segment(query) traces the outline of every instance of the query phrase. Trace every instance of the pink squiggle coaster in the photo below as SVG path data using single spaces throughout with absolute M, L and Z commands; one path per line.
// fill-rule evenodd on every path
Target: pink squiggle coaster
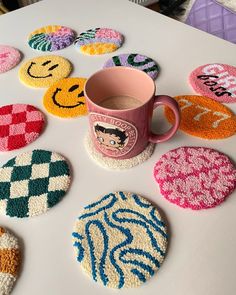
M 21 56 L 20 52 L 16 49 L 12 47 L 4 45 L 0 45 L 0 73 L 6 72 L 13 68 L 14 67 L 20 62 Z
M 201 147 L 179 147 L 181 148 L 174 149 L 161 156 L 160 160 L 156 164 L 154 168 L 154 177 L 159 186 L 161 194 L 169 201 L 183 208 L 190 208 L 194 210 L 208 209 L 216 206 L 223 202 L 230 193 L 232 193 L 236 186 L 236 169 L 227 156 L 213 149 Z

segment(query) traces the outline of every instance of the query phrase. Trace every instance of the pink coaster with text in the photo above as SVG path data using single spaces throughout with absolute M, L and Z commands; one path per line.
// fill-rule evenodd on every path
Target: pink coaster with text
M 0 73 L 6 72 L 13 68 L 14 67 L 20 62 L 21 56 L 20 52 L 16 49 L 12 47 L 4 45 L 0 45 Z
M 181 148 L 174 149 L 161 156 L 154 169 L 154 177 L 159 186 L 161 194 L 169 201 L 183 208 L 189 208 L 195 210 L 208 209 L 216 206 L 223 202 L 230 193 L 232 193 L 236 186 L 236 170 L 235 168 L 227 156 L 213 149 L 201 147 L 179 147 Z
M 199 94 L 204 96 L 209 97 L 217 101 L 225 103 L 231 103 L 236 102 L 236 67 L 224 64 L 214 63 L 216 64 L 207 64 L 199 67 L 192 72 L 189 77 L 189 81 L 194 90 Z

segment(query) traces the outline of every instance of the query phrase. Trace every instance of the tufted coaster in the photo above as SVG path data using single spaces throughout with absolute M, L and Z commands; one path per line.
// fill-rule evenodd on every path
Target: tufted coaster
M 76 38 L 75 42 L 75 46 L 83 53 L 91 55 L 96 55 L 108 53 L 112 52 L 116 50 L 122 45 L 123 41 L 123 37 L 121 33 L 112 29 L 106 28 L 95 28 L 82 33 Z
M 180 130 L 181 130 L 191 135 L 206 139 L 221 139 L 229 137 L 236 133 L 236 116 L 225 106 L 218 102 L 206 97 L 200 96 L 186 95 L 174 97 L 178 103 L 180 107 L 181 113 L 181 117 Z M 173 124 L 174 122 L 174 117 L 173 113 L 170 109 L 166 107 L 165 110 L 165 114 L 169 122 Z
M 57 25 L 49 25 L 51 26 L 46 26 L 36 30 L 29 35 L 28 39 L 28 43 L 31 48 L 43 51 L 54 51 L 62 49 L 67 47 L 72 44 L 75 38 L 75 35 L 71 28 Z
M 129 159 L 125 159 L 121 160 L 104 156 L 104 155 L 96 150 L 90 137 L 89 134 L 87 134 L 84 142 L 87 152 L 92 159 L 99 165 L 104 168 L 114 170 L 119 170 L 128 169 L 138 165 L 144 162 L 149 159 L 152 155 L 154 151 L 155 147 L 155 144 L 151 143 L 149 143 L 145 150 L 143 152 L 136 156 Z
M 194 210 L 208 209 L 216 206 L 225 200 L 230 193 L 232 193 L 236 186 L 236 170 L 227 156 L 213 149 L 201 147 L 181 147 L 170 151 L 163 155 L 156 164 L 154 170 L 154 177 L 159 186 L 162 195 L 170 202 L 184 208 L 190 208 Z
M 44 96 L 43 101 L 44 106 L 48 112 L 56 116 L 66 118 L 72 117 L 76 117 L 87 114 L 87 108 L 85 102 L 84 87 L 86 80 L 85 78 L 66 78 L 54 83 L 46 92 Z
M 127 288 L 136 287 L 140 285 L 150 278 L 160 267 L 165 257 L 167 245 L 167 229 L 158 211 L 150 202 L 138 195 L 128 192 L 120 192 L 108 193 L 95 202 L 88 205 L 79 216 L 76 222 L 72 236 L 77 260 L 81 265 L 85 272 L 95 281 L 112 288 Z
M 45 123 L 43 113 L 33 106 L 25 104 L 13 104 L 0 107 L 0 151 L 8 151 L 16 149 L 23 147 L 37 139 L 43 130 Z
M 20 254 L 18 242 L 17 238 L 12 234 L 9 232 L 4 228 L 0 226 L 0 294 L 3 295 L 9 295 L 17 278 L 18 273 L 20 264 Z
M 19 51 L 16 49 L 12 47 L 5 45 L 0 45 L 0 73 L 6 72 L 13 68 L 19 63 L 21 59 L 21 55 Z
M 13 158 L 0 168 L 0 193 L 1 197 L 0 202 L 0 214 L 19 218 L 36 216 L 44 213 L 59 202 L 69 188 L 70 180 L 70 173 L 68 164 L 64 157 L 54 152 L 42 150 L 34 150 L 34 151 L 23 153 L 14 158 Z
M 59 80 L 68 76 L 72 70 L 72 66 L 70 62 L 66 59 L 60 56 L 52 55 L 48 55 L 46 56 L 41 56 L 33 58 L 27 61 L 20 67 L 19 74 L 20 81 L 28 86 L 35 87 L 40 87 L 45 88 L 51 86 L 55 82 Z
M 138 69 L 143 71 L 149 75 L 153 80 L 157 78 L 159 72 L 159 68 L 155 61 L 152 59 L 146 56 L 139 54 L 121 54 L 117 56 L 113 56 L 112 58 L 108 59 L 104 65 L 104 68 L 107 68 L 117 66 L 124 66 Z
M 189 81 L 194 90 L 201 95 L 209 97 L 220 102 L 229 103 L 236 102 L 236 67 L 224 64 L 220 64 L 216 63 L 217 64 L 207 64 L 199 67 L 192 72 L 189 77 Z

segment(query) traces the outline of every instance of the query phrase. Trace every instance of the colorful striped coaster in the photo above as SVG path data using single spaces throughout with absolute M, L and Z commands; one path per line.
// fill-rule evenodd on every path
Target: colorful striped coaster
M 4 228 L 0 226 L 0 294 L 3 295 L 9 295 L 11 292 L 19 271 L 20 262 L 20 252 L 17 238 L 11 233 Z

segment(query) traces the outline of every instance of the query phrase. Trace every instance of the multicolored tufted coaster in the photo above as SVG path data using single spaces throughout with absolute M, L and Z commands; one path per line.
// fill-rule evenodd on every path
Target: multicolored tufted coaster
M 41 56 L 33 58 L 27 61 L 20 67 L 19 74 L 20 81 L 28 86 L 35 87 L 40 87 L 45 88 L 51 86 L 55 82 L 59 80 L 68 76 L 72 70 L 72 66 L 70 62 L 66 59 L 60 56 L 52 55 L 48 55 L 46 56 Z
M 216 206 L 225 200 L 230 193 L 232 193 L 236 186 L 236 170 L 235 168 L 227 156 L 213 149 L 201 147 L 181 147 L 170 151 L 163 155 L 156 164 L 154 170 L 154 175 L 155 179 L 159 185 L 161 193 L 168 201 L 184 208 L 190 208 L 194 210 L 208 209 Z
M 86 206 L 78 218 L 76 222 L 73 234 L 73 245 L 75 249 L 77 260 L 85 271 L 93 280 L 111 288 L 136 287 L 140 285 L 154 275 L 155 271 L 159 269 L 165 257 L 167 245 L 167 229 L 157 209 L 147 200 L 133 193 L 121 191 L 107 194 L 97 201 Z
M 0 107 L 0 151 L 8 151 L 16 149 L 23 147 L 37 139 L 43 130 L 45 123 L 43 113 L 33 106 L 25 104 L 13 104 Z
M 103 168 L 111 170 L 121 170 L 128 169 L 143 163 L 151 157 L 153 153 L 155 148 L 155 144 L 151 143 L 149 143 L 145 150 L 138 155 L 128 159 L 124 159 L 122 160 L 105 156 L 102 153 L 98 152 L 96 148 L 95 148 L 91 138 L 89 134 L 87 134 L 84 141 L 85 148 L 88 154 L 91 158 L 93 160 L 99 165 Z
M 112 52 L 116 50 L 122 45 L 123 41 L 123 37 L 121 33 L 112 29 L 106 28 L 95 28 L 82 33 L 76 38 L 75 42 L 75 46 L 83 53 L 91 55 L 96 55 L 108 53 Z
M 225 106 L 218 102 L 206 97 L 194 95 L 184 95 L 175 97 L 175 99 L 178 103 L 181 111 L 181 115 L 180 130 L 192 135 L 195 136 L 206 139 L 221 139 L 229 137 L 236 133 L 236 116 Z M 169 122 L 173 124 L 174 122 L 174 116 L 172 111 L 167 107 L 165 107 L 165 114 Z
M 82 116 L 87 114 L 87 108 L 85 103 L 84 88 L 85 83 L 87 79 L 83 78 L 66 78 L 54 83 L 47 91 L 44 96 L 43 100 L 43 104 L 47 111 L 52 114 L 59 117 L 66 118 Z
M 152 59 L 146 56 L 139 54 L 121 54 L 119 55 L 111 57 L 113 58 L 108 59 L 104 65 L 104 68 L 107 68 L 117 66 L 124 66 L 138 69 L 143 71 L 149 75 L 153 80 L 157 78 L 159 72 L 159 68 L 155 61 Z
M 0 226 L 0 294 L 3 295 L 9 295 L 11 292 L 19 271 L 20 261 L 20 254 L 18 242 L 17 238 L 12 234 L 4 228 Z
M 199 67 L 192 72 L 189 77 L 189 81 L 191 85 L 196 92 L 200 94 L 211 98 L 215 100 L 220 102 L 229 103 L 236 102 L 236 67 L 224 64 L 220 64 L 216 63 L 217 64 L 207 64 Z
M 28 39 L 28 43 L 31 48 L 43 51 L 54 51 L 62 49 L 67 47 L 73 43 L 75 38 L 75 34 L 74 34 L 73 30 L 67 27 L 56 25 L 49 25 L 51 26 L 46 26 L 36 30 L 29 35 Z
M 58 203 L 65 194 L 69 187 L 70 183 L 70 173 L 68 164 L 64 157 L 54 152 L 42 150 L 34 150 L 34 151 L 21 154 L 10 160 L 4 165 L 0 169 L 0 214 L 19 218 L 36 216 L 44 213 L 49 209 Z
M 21 59 L 21 55 L 19 51 L 16 49 L 12 47 L 5 45 L 0 45 L 0 73 L 6 72 L 13 68 L 19 63 Z

